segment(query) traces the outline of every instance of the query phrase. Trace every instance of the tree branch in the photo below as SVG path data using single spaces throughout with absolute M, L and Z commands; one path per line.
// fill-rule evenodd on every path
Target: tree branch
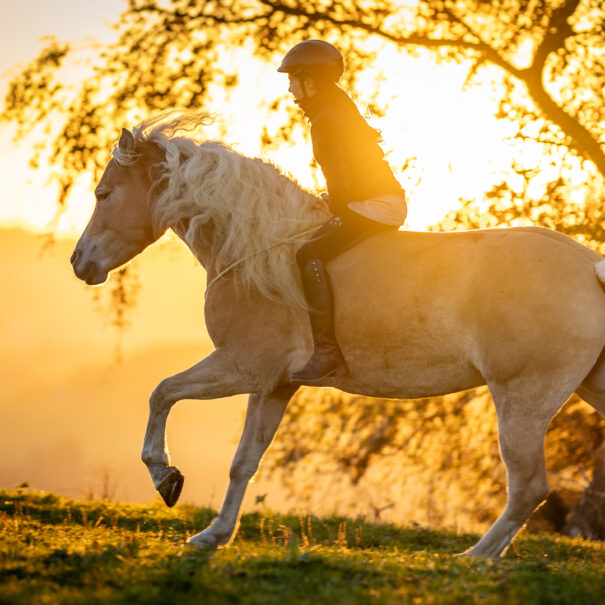
M 580 0 L 567 0 L 562 6 L 553 11 L 543 39 L 536 51 L 530 70 L 542 74 L 548 55 L 564 47 L 567 38 L 572 37 L 574 33 L 568 21 L 577 8 Z
M 599 143 L 588 129 L 562 109 L 548 94 L 544 88 L 541 79 L 536 79 L 536 74 L 530 68 L 523 79 L 530 95 L 543 112 L 546 118 L 558 126 L 570 140 L 570 145 L 582 156 L 592 161 L 605 178 L 605 154 Z

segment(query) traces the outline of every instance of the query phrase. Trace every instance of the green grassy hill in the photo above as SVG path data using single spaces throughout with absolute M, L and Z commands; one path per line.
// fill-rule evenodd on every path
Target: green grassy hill
M 52 494 L 0 490 L 0 603 L 36 604 L 99 603 L 209 604 L 240 603 L 277 604 L 306 603 L 352 604 L 381 603 L 544 603 L 600 604 L 605 602 L 605 545 L 549 536 L 520 536 L 503 560 L 472 560 L 452 556 L 470 546 L 478 537 L 424 529 L 372 524 L 354 519 L 301 517 L 254 513 L 243 516 L 238 536 L 230 547 L 216 551 L 201 551 L 184 545 L 185 538 L 206 526 L 214 514 L 212 510 L 183 506 L 170 510 L 157 502 L 145 505 L 71 500 Z

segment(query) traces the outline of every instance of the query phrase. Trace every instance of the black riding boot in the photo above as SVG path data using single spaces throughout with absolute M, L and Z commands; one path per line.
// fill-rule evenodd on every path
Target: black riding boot
M 329 377 L 345 374 L 347 370 L 346 364 L 335 338 L 334 329 L 332 294 L 328 277 L 324 269 L 323 262 L 319 259 L 314 259 L 309 262 L 302 273 L 302 280 L 303 288 L 307 302 L 311 308 L 309 314 L 314 342 L 314 353 L 305 366 L 290 376 L 291 382 L 299 384 L 317 384 Z

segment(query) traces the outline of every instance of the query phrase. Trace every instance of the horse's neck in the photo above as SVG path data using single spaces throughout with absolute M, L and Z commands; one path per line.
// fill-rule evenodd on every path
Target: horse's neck
M 281 351 L 280 355 L 286 355 L 288 350 L 296 348 L 296 343 L 304 343 L 305 334 L 307 330 L 306 311 L 290 308 L 285 305 L 269 300 L 254 288 L 249 287 L 238 281 L 238 273 L 236 269 L 221 276 L 217 281 L 212 281 L 208 273 L 207 284 L 204 300 L 204 319 L 209 334 L 214 344 L 231 350 L 234 358 L 242 358 L 239 362 L 243 368 L 250 363 L 250 351 L 259 351 L 259 343 L 273 342 L 275 349 Z
M 186 234 L 189 227 L 189 219 L 185 219 L 173 226 L 172 229 L 177 236 L 181 239 L 204 268 L 208 274 L 215 272 L 213 260 L 214 256 L 213 251 L 213 243 L 211 238 L 201 237 L 196 238 L 195 248 L 190 245 L 186 238 Z

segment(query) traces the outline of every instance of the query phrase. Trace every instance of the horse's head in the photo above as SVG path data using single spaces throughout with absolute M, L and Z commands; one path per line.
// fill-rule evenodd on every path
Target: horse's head
M 117 153 L 107 166 L 102 177 L 95 190 L 96 202 L 93 214 L 78 242 L 71 258 L 71 262 L 76 276 L 90 285 L 97 285 L 105 282 L 110 271 L 125 264 L 158 238 L 161 234 L 154 231 L 152 218 L 151 197 L 152 182 L 150 174 L 150 167 L 162 159 L 158 148 L 148 143 L 137 143 L 133 135 L 129 130 L 123 129 L 118 145 Z M 121 163 L 114 158 L 116 155 L 133 160 Z

